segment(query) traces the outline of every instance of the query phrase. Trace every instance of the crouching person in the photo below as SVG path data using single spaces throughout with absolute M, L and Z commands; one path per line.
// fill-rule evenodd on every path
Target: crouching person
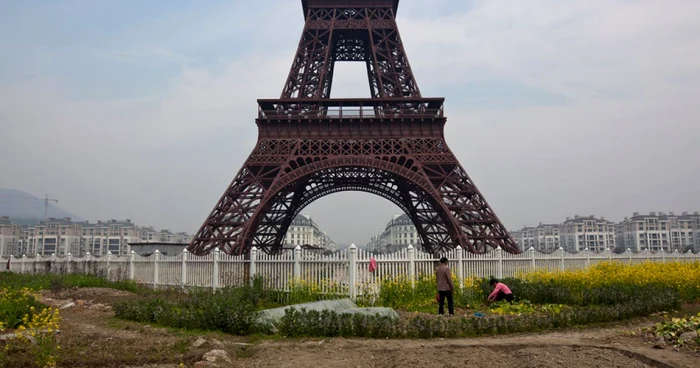
M 511 291 L 508 286 L 494 278 L 491 278 L 489 283 L 494 289 L 488 297 L 488 302 L 494 302 L 498 301 L 505 300 L 512 304 L 514 297 L 513 293 Z

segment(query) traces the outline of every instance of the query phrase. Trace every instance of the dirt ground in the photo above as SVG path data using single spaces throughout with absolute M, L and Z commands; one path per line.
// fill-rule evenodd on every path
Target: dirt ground
M 43 297 L 48 303 L 60 306 L 72 301 L 79 301 L 75 307 L 62 310 L 61 333 L 59 339 L 62 351 L 59 367 L 90 367 L 176 368 L 181 363 L 190 368 L 208 351 L 219 347 L 226 351 L 233 361 L 221 367 L 403 367 L 422 366 L 457 367 L 474 366 L 530 368 L 541 367 L 581 368 L 586 367 L 667 367 L 700 368 L 700 354 L 686 349 L 657 349 L 641 337 L 638 331 L 653 324 L 652 319 L 640 319 L 603 327 L 555 331 L 546 333 L 520 334 L 464 339 L 403 340 L 347 339 L 293 339 L 232 336 L 218 333 L 186 331 L 153 327 L 115 319 L 109 305 L 119 299 L 137 297 L 127 292 L 93 288 L 50 293 L 44 292 Z M 195 348 L 192 343 L 200 337 L 209 341 L 203 345 Z M 220 341 L 220 345 L 214 346 L 213 339 Z

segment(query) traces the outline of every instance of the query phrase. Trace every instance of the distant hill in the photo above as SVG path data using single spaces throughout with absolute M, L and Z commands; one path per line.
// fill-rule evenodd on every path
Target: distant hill
M 32 224 L 44 219 L 44 199 L 22 191 L 10 189 L 0 189 L 0 216 L 8 216 L 15 222 L 21 224 Z M 61 218 L 69 217 L 74 221 L 84 221 L 81 218 L 62 209 L 51 202 L 48 208 L 48 217 Z

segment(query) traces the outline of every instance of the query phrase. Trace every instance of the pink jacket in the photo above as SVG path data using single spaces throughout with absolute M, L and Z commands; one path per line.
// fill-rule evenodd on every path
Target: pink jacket
M 496 297 L 501 290 L 504 294 L 510 294 L 512 293 L 508 286 L 504 284 L 499 282 L 500 283 L 497 283 L 494 289 L 488 298 L 490 300 Z

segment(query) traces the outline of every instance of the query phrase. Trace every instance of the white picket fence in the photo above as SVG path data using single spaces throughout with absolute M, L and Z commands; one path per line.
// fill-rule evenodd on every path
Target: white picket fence
M 439 259 L 411 246 L 391 254 L 373 255 L 353 245 L 349 248 L 329 255 L 323 255 L 299 248 L 277 255 L 268 255 L 253 249 L 248 256 L 232 256 L 216 251 L 204 256 L 194 256 L 186 252 L 173 256 L 166 256 L 157 251 L 150 256 L 142 257 L 133 252 L 127 256 L 116 256 L 111 254 L 101 257 L 95 257 L 88 254 L 83 257 L 59 256 L 44 257 L 40 256 L 16 258 L 12 255 L 9 261 L 9 270 L 13 272 L 37 274 L 44 273 L 62 274 L 67 273 L 90 274 L 117 280 L 129 279 L 155 287 L 203 287 L 216 288 L 240 285 L 250 282 L 253 276 L 260 276 L 267 288 L 287 291 L 294 280 L 318 285 L 320 292 L 344 293 L 353 299 L 358 295 L 377 291 L 383 280 L 403 275 L 411 280 L 434 272 Z M 453 273 L 460 279 L 471 276 L 482 277 L 494 276 L 499 278 L 515 276 L 533 270 L 565 270 L 586 268 L 598 262 L 611 261 L 627 263 L 679 261 L 684 262 L 700 261 L 700 254 L 672 252 L 628 251 L 618 255 L 608 250 L 598 253 L 584 251 L 576 253 L 569 253 L 561 250 L 546 254 L 530 249 L 520 254 L 509 254 L 499 249 L 483 254 L 473 254 L 458 248 L 443 255 L 447 257 Z M 370 263 L 373 256 L 377 264 L 376 270 L 369 272 Z M 8 259 L 0 257 L 4 265 L 8 264 Z

